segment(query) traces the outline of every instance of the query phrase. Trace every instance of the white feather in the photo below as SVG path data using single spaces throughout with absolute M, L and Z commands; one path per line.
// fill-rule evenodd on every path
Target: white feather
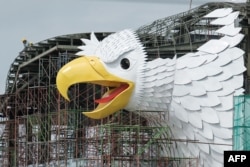
M 211 40 L 210 40 L 198 48 L 197 50 L 208 53 L 212 54 L 216 54 L 221 52 L 226 49 L 229 45 L 227 42 L 219 40 L 213 39 Z M 212 48 L 214 49 L 211 49 Z
M 238 17 L 239 13 L 238 11 L 236 12 L 234 12 L 224 17 L 220 18 L 217 19 L 211 22 L 212 25 L 228 25 L 232 24 L 237 17 Z
M 244 35 L 240 33 L 237 34 L 233 36 L 225 36 L 220 39 L 221 40 L 229 43 L 229 47 L 232 48 L 239 44 L 243 39 L 244 37 Z
M 212 124 L 216 124 L 220 122 L 218 121 L 220 121 L 217 113 L 216 110 L 215 110 L 212 108 L 205 107 L 207 108 L 202 108 L 201 116 L 202 120 L 206 122 Z
M 235 35 L 239 34 L 239 32 L 243 29 L 239 27 L 235 27 L 234 24 L 235 23 L 231 23 L 233 24 L 227 25 L 217 30 L 216 32 L 222 34 L 230 36 L 237 36 Z
M 231 13 L 233 11 L 232 8 L 220 8 L 222 9 L 217 9 L 204 16 L 204 18 L 216 18 L 225 17 Z

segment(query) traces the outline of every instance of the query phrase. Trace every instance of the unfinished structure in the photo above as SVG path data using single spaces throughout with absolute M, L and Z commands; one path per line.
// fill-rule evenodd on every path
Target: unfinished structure
M 35 44 L 27 44 L 14 61 L 11 66 L 7 77 L 5 94 L 0 97 L 1 112 L 2 114 L 0 134 L 0 162 L 1 166 L 84 166 L 88 167 L 95 166 L 122 166 L 126 167 L 143 166 L 186 166 L 190 167 L 197 166 L 198 157 L 164 157 L 161 155 L 162 145 L 171 148 L 172 141 L 185 142 L 199 142 L 197 141 L 184 141 L 180 139 L 173 139 L 169 137 L 162 138 L 162 134 L 169 134 L 169 127 L 154 127 L 148 126 L 148 120 L 140 116 L 140 112 L 136 114 L 123 110 L 111 116 L 101 120 L 94 120 L 84 117 L 81 113 L 82 110 L 90 110 L 95 107 L 94 99 L 102 94 L 103 88 L 86 84 L 78 84 L 71 87 L 69 93 L 72 100 L 68 102 L 61 97 L 56 89 L 55 82 L 57 71 L 65 64 L 76 57 L 74 54 L 79 50 L 76 48 L 82 44 L 79 38 L 89 38 L 90 33 L 83 33 L 56 37 L 45 40 Z M 248 18 L 248 9 L 246 4 L 216 3 L 209 3 L 184 13 L 158 20 L 149 25 L 143 26 L 136 31 L 146 49 L 147 53 L 151 59 L 158 57 L 171 57 L 176 54 L 180 56 L 186 53 L 194 50 L 210 38 L 218 38 L 218 34 L 212 34 L 213 30 L 218 27 L 207 27 L 209 19 L 201 20 L 201 17 L 215 9 L 223 7 L 231 7 L 243 12 L 241 12 L 239 24 L 245 24 L 246 18 Z M 248 53 L 249 40 L 247 39 L 241 43 L 243 49 Z M 101 40 L 111 33 L 95 33 L 98 39 Z M 248 22 L 242 32 L 248 34 Z M 248 80 L 248 75 L 246 75 L 246 83 Z M 199 22 L 204 24 L 195 24 Z M 165 151 L 173 151 L 170 149 Z M 99 92 L 95 94 L 92 92 Z

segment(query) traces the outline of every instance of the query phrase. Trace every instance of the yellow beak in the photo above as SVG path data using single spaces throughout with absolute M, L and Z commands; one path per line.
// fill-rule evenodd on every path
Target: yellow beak
M 83 114 L 91 118 L 95 119 L 99 119 L 104 118 L 124 108 L 128 103 L 134 87 L 134 85 L 131 81 L 125 80 L 109 73 L 104 66 L 99 58 L 92 56 L 84 57 L 86 56 L 75 59 L 64 66 L 60 69 L 57 75 L 56 82 L 57 88 L 62 96 L 66 99 L 69 100 L 67 93 L 70 86 L 79 83 L 88 83 L 99 84 L 99 85 L 112 87 L 115 88 L 105 93 L 104 97 L 102 101 L 95 110 L 88 112 L 83 112 Z M 106 96 L 110 95 L 110 99 Z M 110 100 L 104 100 L 105 98 Z

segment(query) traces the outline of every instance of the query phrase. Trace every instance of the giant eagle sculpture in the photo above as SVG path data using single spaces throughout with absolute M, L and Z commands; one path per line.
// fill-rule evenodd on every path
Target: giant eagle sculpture
M 138 37 L 134 31 L 128 29 L 112 34 L 99 42 L 92 32 L 91 39 L 81 39 L 85 45 L 79 47 L 82 51 L 77 53 L 80 57 L 73 60 L 60 69 L 57 76 L 57 87 L 62 96 L 68 99 L 67 91 L 70 86 L 77 83 L 89 83 L 101 85 L 109 88 L 101 98 L 96 100 L 99 106 L 92 111 L 82 112 L 88 117 L 95 119 L 99 119 L 104 118 L 119 110 L 124 109 L 135 113 L 139 111 L 147 118 L 151 117 L 160 120 L 153 123 L 164 126 L 166 125 L 171 128 L 171 132 L 174 139 L 194 140 L 198 142 L 180 142 L 176 144 L 175 152 L 184 157 L 198 157 L 200 166 L 218 167 L 223 166 L 223 154 L 224 150 L 232 150 L 233 104 L 233 96 L 244 94 L 243 83 L 243 74 L 245 70 L 243 57 L 244 51 L 237 47 L 244 37 L 240 32 L 241 28 L 234 25 L 235 21 L 240 13 L 229 8 L 221 8 L 213 11 L 204 17 L 213 19 L 210 24 L 222 26 L 215 32 L 221 34 L 221 39 L 211 39 L 198 48 L 196 52 L 192 52 L 178 58 L 175 55 L 173 59 L 165 58 L 167 59 L 158 58 L 151 61 L 147 61 L 147 55 Z M 169 117 L 162 117 L 162 112 L 153 112 L 155 111 L 164 111 Z

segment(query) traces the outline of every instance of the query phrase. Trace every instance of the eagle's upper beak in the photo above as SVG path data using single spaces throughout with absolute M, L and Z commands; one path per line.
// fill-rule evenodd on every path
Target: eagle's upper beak
M 69 100 L 67 93 L 70 86 L 74 84 L 81 83 L 90 83 L 97 84 L 110 87 L 109 91 L 104 94 L 101 99 L 95 101 L 99 103 L 97 108 L 90 112 L 82 112 L 87 116 L 94 119 L 100 119 L 106 117 L 123 108 L 128 104 L 131 95 L 134 87 L 134 83 L 130 81 L 123 79 L 111 74 L 107 71 L 99 58 L 92 56 L 84 57 L 86 56 L 75 59 L 64 66 L 60 69 L 57 75 L 56 82 L 57 88 L 63 97 Z

